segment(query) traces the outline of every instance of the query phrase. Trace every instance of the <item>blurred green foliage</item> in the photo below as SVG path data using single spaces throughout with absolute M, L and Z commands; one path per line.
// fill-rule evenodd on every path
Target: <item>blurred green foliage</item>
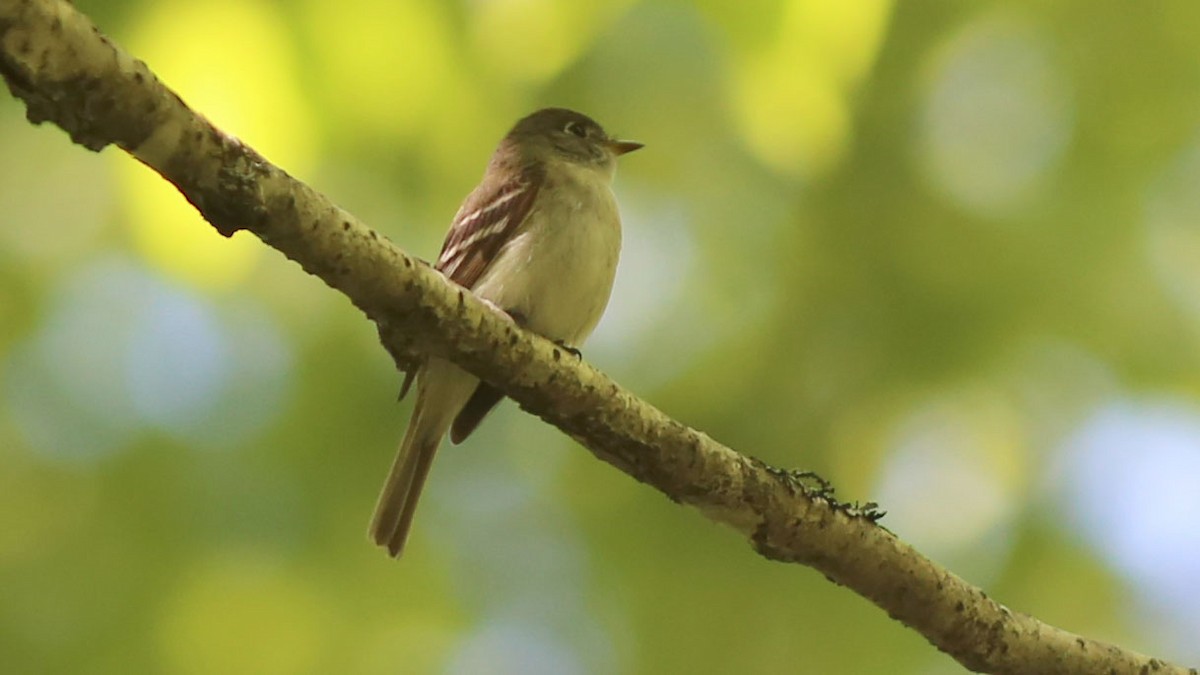
M 1200 438 L 1200 5 L 1182 0 L 1153 3 L 755 0 L 751 2 L 323 0 L 83 0 L 77 4 L 199 110 L 411 251 L 432 258 L 452 214 L 512 121 L 544 104 L 579 108 L 648 148 L 623 160 L 617 186 L 626 225 L 626 248 L 612 305 L 586 356 L 670 414 L 770 463 L 821 471 L 847 499 L 880 500 L 890 528 L 1011 606 L 1081 633 L 1180 661 L 1200 662 L 1200 544 L 1196 540 Z M 952 673 L 960 668 L 870 604 L 807 570 L 762 561 L 735 536 L 620 475 L 551 429 L 507 406 L 463 447 L 443 449 L 405 560 L 395 564 L 366 542 L 367 519 L 408 414 L 392 401 L 399 381 L 368 323 L 347 302 L 242 232 L 230 242 L 205 227 L 171 188 L 116 150 L 90 155 L 54 129 L 28 126 L 19 102 L 0 96 L 0 656 L 4 672 L 351 673 Z

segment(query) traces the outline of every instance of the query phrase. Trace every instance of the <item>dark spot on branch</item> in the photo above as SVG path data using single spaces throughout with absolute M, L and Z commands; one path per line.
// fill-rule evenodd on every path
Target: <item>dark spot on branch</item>
M 347 231 L 351 229 L 351 225 L 350 221 L 346 220 L 342 222 L 343 230 Z

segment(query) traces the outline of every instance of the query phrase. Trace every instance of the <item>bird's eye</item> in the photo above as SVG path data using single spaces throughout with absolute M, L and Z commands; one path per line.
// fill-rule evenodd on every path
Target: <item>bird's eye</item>
M 581 125 L 576 122 L 572 121 L 565 124 L 564 131 L 572 134 L 578 137 L 582 138 L 586 137 L 586 129 Z

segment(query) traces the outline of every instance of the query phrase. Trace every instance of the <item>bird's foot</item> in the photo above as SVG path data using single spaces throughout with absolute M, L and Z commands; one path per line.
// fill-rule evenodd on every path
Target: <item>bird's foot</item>
M 566 351 L 577 359 L 582 361 L 582 355 L 580 350 L 574 347 L 567 345 L 564 340 L 555 340 L 554 344 Z

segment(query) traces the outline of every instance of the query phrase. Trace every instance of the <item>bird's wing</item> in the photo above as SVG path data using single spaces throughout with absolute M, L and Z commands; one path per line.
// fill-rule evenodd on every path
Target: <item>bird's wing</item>
M 530 212 L 543 181 L 543 173 L 531 166 L 518 172 L 517 176 L 505 182 L 483 182 L 467 197 L 454 217 L 435 267 L 452 281 L 470 290 L 479 280 L 505 243 L 517 233 Z M 405 397 L 416 376 L 415 370 L 406 373 L 398 400 Z M 496 400 L 481 411 L 471 430 L 502 396 L 495 396 Z
M 517 177 L 503 183 L 483 183 L 468 196 L 454 218 L 435 267 L 451 280 L 468 289 L 473 288 L 505 243 L 515 235 L 530 212 L 542 182 L 540 173 L 530 168 L 519 173 Z

